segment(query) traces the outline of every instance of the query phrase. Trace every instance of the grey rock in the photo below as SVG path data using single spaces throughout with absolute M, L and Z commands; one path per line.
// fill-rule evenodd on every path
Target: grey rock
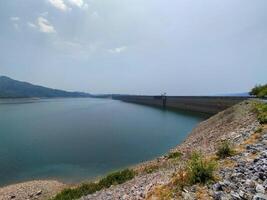
M 233 191 L 230 192 L 232 193 L 230 193 L 232 197 L 232 198 L 236 200 L 241 199 L 241 198 L 238 193 L 237 193 Z
M 222 191 L 223 189 L 222 185 L 219 183 L 215 183 L 212 188 L 214 189 L 212 190 L 218 191 Z
M 265 194 L 263 193 L 265 193 L 265 189 L 261 184 L 257 184 L 256 188 L 256 192 L 259 193 Z
M 190 193 L 182 192 L 182 196 L 184 200 L 194 200 L 194 198 Z
M 223 192 L 221 191 L 217 191 L 219 192 L 214 192 L 213 195 L 212 195 L 215 200 L 221 200 L 223 195 Z
M 253 200 L 267 200 L 267 196 L 263 194 L 256 194 L 255 196 L 254 194 Z

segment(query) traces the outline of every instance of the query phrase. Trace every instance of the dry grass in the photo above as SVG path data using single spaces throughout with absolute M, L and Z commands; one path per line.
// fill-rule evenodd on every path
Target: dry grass
M 247 145 L 251 145 L 257 143 L 259 140 L 261 136 L 261 133 L 254 133 L 252 136 L 245 141 L 238 147 L 237 146 L 237 150 L 239 150 L 239 152 L 243 152 L 245 149 Z
M 171 185 L 175 187 L 179 190 L 181 190 L 186 186 L 189 184 L 188 181 L 189 179 L 187 171 L 184 169 L 180 169 L 174 176 L 172 179 L 171 184 Z
M 235 152 L 237 153 L 241 153 L 245 151 L 246 150 L 246 146 L 249 145 L 251 145 L 257 143 L 261 137 L 262 133 L 267 130 L 267 125 L 263 125 L 265 126 L 261 126 L 262 131 L 259 132 L 257 131 L 253 134 L 246 140 L 241 144 L 240 145 L 235 147 Z
M 226 159 L 222 161 L 219 166 L 219 169 L 228 168 L 232 169 L 233 168 L 235 167 L 236 163 L 237 162 L 230 159 Z
M 146 199 L 147 200 L 168 200 L 173 199 L 173 192 L 171 188 L 170 189 L 169 185 L 164 185 L 166 186 L 160 186 L 156 187 L 150 194 L 149 193 Z
M 143 172 L 147 174 L 152 173 L 158 170 L 159 170 L 159 166 L 155 164 L 154 165 L 150 165 L 146 166 L 143 170 Z
M 159 186 L 157 187 L 151 192 L 150 193 L 146 199 L 149 200 L 163 200 L 178 199 L 182 199 L 181 194 L 183 188 L 189 184 L 188 181 L 188 175 L 185 168 L 184 167 L 180 167 L 174 175 L 169 183 L 163 186 Z
M 208 190 L 206 186 L 198 186 L 196 192 L 196 199 L 199 200 L 212 200 L 213 198 L 209 195 Z
M 255 133 L 243 143 L 243 145 L 247 145 L 254 144 L 259 141 L 259 140 L 261 137 L 261 133 Z

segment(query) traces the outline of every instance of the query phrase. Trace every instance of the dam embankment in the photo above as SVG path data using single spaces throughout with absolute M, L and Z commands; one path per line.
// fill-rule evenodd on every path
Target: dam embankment
M 250 97 L 246 97 L 212 96 L 154 96 L 132 95 L 113 95 L 112 98 L 116 100 L 119 100 L 127 102 L 142 104 L 154 106 L 163 107 L 174 109 L 186 110 L 187 111 L 200 112 L 210 114 L 215 114 L 228 108 L 240 102 L 248 99 Z

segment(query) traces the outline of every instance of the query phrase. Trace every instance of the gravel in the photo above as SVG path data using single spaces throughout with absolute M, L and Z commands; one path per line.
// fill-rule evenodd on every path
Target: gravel
M 0 200 L 12 200 L 10 199 L 17 200 L 28 200 L 37 199 L 42 200 L 47 199 L 57 193 L 65 187 L 65 185 L 57 181 L 47 180 L 41 180 L 37 181 L 31 181 L 12 185 L 1 188 L 0 189 Z

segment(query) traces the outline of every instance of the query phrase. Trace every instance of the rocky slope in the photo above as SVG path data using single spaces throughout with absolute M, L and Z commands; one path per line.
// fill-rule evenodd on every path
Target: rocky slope
M 214 152 L 219 141 L 229 138 L 235 143 L 239 143 L 251 135 L 259 126 L 255 112 L 253 112 L 253 104 L 249 101 L 245 101 L 217 114 L 205 121 L 200 123 L 192 132 L 186 140 L 175 149 L 185 153 L 193 151 L 200 151 L 206 154 Z

